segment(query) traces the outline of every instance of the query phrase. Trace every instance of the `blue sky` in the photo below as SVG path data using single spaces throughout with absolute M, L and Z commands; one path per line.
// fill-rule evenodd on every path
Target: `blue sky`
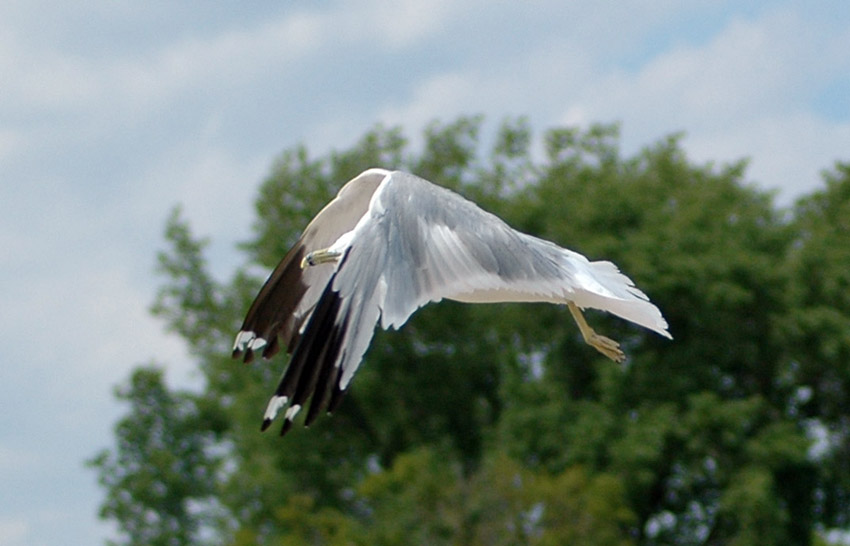
M 588 3 L 540 0 L 521 3 L 435 0 L 211 3 L 9 0 L 0 4 L 0 338 L 3 362 L 0 371 L 0 546 L 102 543 L 114 530 L 95 518 L 102 493 L 82 461 L 111 443 L 111 427 L 122 412 L 111 393 L 135 365 L 153 360 L 166 364 L 172 385 L 193 385 L 198 381 L 183 345 L 147 314 L 158 283 L 153 270 L 167 212 L 180 202 L 197 233 L 212 238 L 213 270 L 224 276 L 241 262 L 232 245 L 249 237 L 255 191 L 279 151 L 303 141 L 316 155 L 349 145 L 374 124 L 401 125 L 414 137 L 428 121 L 480 113 L 493 125 L 507 116 L 527 115 L 534 128 L 621 121 L 625 154 L 674 132 L 685 132 L 684 146 L 693 160 L 722 162 L 751 157 L 748 179 L 761 187 L 776 189 L 782 205 L 821 186 L 820 171 L 850 157 L 850 12 L 845 2 L 617 1 Z

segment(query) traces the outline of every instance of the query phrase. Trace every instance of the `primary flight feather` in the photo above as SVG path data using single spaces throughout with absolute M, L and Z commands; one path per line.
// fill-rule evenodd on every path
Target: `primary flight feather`
M 500 219 L 453 192 L 406 172 L 370 168 L 345 184 L 334 199 L 320 211 L 272 273 L 250 308 L 234 343 L 233 356 L 250 362 L 257 351 L 266 359 L 278 352 L 282 341 L 292 357 L 264 414 L 262 429 L 266 430 L 281 409 L 286 409 L 281 435 L 288 431 L 296 414 L 311 400 L 305 422 L 308 426 L 324 407 L 331 413 L 339 404 L 370 343 L 376 326 L 399 328 L 420 306 L 446 298 L 469 303 L 527 301 L 567 304 L 586 342 L 617 362 L 625 358 L 616 342 L 593 331 L 586 323 L 580 309 L 593 308 L 607 311 L 671 339 L 667 324 L 657 306 L 609 261 L 590 261 L 582 255 L 513 229 Z

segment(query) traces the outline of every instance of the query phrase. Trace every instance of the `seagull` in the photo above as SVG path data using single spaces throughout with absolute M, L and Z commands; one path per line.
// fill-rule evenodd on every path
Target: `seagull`
M 308 427 L 325 407 L 329 415 L 338 407 L 372 339 L 376 327 L 399 329 L 419 307 L 444 298 L 469 303 L 508 302 L 547 302 L 567 305 L 586 343 L 617 363 L 626 359 L 617 342 L 593 331 L 581 313 L 586 307 L 603 310 L 672 339 L 660 310 L 610 261 L 589 261 L 585 256 L 542 239 L 512 229 L 504 221 L 452 191 L 405 172 L 370 168 L 343 185 L 335 198 L 318 213 L 272 273 L 250 307 L 234 344 L 232 356 L 251 363 L 256 351 L 267 359 L 279 352 L 282 341 L 291 358 L 265 411 L 261 430 L 266 430 L 281 410 L 286 408 L 280 435 L 289 431 L 298 412 L 311 399 L 305 422 Z

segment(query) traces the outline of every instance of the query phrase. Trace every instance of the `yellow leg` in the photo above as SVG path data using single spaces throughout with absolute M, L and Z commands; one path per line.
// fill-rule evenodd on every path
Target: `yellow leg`
M 303 270 L 308 266 L 313 266 L 328 263 L 336 262 L 341 255 L 341 253 L 328 250 L 329 249 L 321 249 L 308 253 L 302 260 L 300 265 Z
M 611 339 L 596 333 L 587 323 L 578 306 L 570 300 L 567 305 L 580 330 L 585 342 L 592 346 L 605 356 L 617 362 L 623 362 L 625 359 L 625 355 L 619 348 L 619 343 Z

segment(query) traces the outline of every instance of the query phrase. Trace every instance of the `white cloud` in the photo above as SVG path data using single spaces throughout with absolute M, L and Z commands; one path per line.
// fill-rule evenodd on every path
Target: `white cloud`
M 172 375 L 186 381 L 190 361 L 181 342 L 163 332 L 163 326 L 146 311 L 153 297 L 154 252 L 152 243 L 139 236 L 139 227 L 127 227 L 127 208 L 105 207 L 86 192 L 79 192 L 59 179 L 37 187 L 18 186 L 4 190 L 4 206 L 9 208 L 0 218 L 0 232 L 8 250 L 0 255 L 4 271 L 13 276 L 0 287 L 4 304 L 0 317 L 0 339 L 7 350 L 7 357 L 19 364 L 14 369 L 26 369 L 26 374 L 15 373 L 4 379 L 11 384 L 37 390 L 24 399 L 25 408 L 16 407 L 23 417 L 33 422 L 43 422 L 39 418 L 64 420 L 68 430 L 84 426 L 111 404 L 111 386 L 123 379 L 130 368 L 153 357 L 172 364 Z M 6 367 L 0 375 L 12 374 L 12 368 Z M 144 216 L 137 225 L 144 226 Z M 99 396 L 89 396 L 96 389 Z
M 0 446 L 0 475 L 9 476 L 9 475 L 32 471 L 44 462 L 42 457 L 38 454 L 30 450 Z
M 850 123 L 828 122 L 807 113 L 793 113 L 780 117 L 765 117 L 721 131 L 703 133 L 687 138 L 685 144 L 694 159 L 698 161 L 723 160 L 732 161 L 745 157 L 752 158 L 747 177 L 766 189 L 779 189 L 778 203 L 783 206 L 791 204 L 794 198 L 811 192 L 822 185 L 821 172 L 825 169 L 831 169 L 836 160 L 848 161 L 850 154 L 844 144 L 850 142 Z
M 449 119 L 454 117 L 460 112 L 469 111 L 465 109 L 479 94 L 479 90 L 483 88 L 476 74 L 457 72 L 434 75 L 421 82 L 415 89 L 412 96 L 407 100 L 400 104 L 389 106 L 383 109 L 378 118 L 388 125 L 394 125 L 400 120 L 404 120 L 405 125 L 412 129 L 421 127 L 436 118 Z
M 306 56 L 320 44 L 324 31 L 322 18 L 307 12 L 297 12 L 281 18 L 273 18 L 256 28 L 236 29 L 206 37 L 192 36 L 172 42 L 160 48 L 130 55 L 87 57 L 78 53 L 55 49 L 46 49 L 14 32 L 7 34 L 0 42 L 0 74 L 4 75 L 3 84 L 5 108 L 25 111 L 87 109 L 98 111 L 105 107 L 113 114 L 117 109 L 128 115 L 128 107 L 139 114 L 146 114 L 179 94 L 215 86 L 237 85 Z
M 321 18 L 306 12 L 299 12 L 280 19 L 272 19 L 258 28 L 234 30 L 208 38 L 193 38 L 168 47 L 149 58 L 124 63 L 118 66 L 117 87 L 128 93 L 136 92 L 143 96 L 158 97 L 170 97 L 178 90 L 197 89 L 205 84 L 225 85 L 250 79 L 273 67 L 279 67 L 304 57 L 319 45 L 323 31 Z
M 13 158 L 25 145 L 24 137 L 16 131 L 0 128 L 0 167 Z
M 158 236 L 164 225 L 165 213 L 178 203 L 195 236 L 209 239 L 211 244 L 206 253 L 212 273 L 221 279 L 230 274 L 241 257 L 236 253 L 235 244 L 248 239 L 254 212 L 253 203 L 259 183 L 267 174 L 272 157 L 271 153 L 258 154 L 250 157 L 236 157 L 230 149 L 203 139 L 198 142 L 190 142 L 161 156 L 131 184 L 133 196 L 131 205 L 134 218 L 139 219 L 157 217 L 156 232 Z M 156 248 L 162 248 L 166 244 L 158 237 Z
M 27 537 L 30 532 L 30 524 L 22 519 L 10 517 L 4 517 L 0 519 L 0 545 L 5 546 L 22 546 L 30 543 L 26 541 Z
M 27 370 L 27 383 L 38 386 L 39 392 L 28 398 L 29 409 L 17 408 L 33 422 L 61 421 L 65 428 L 84 427 L 87 420 L 111 405 L 111 387 L 124 379 L 131 367 L 147 362 L 152 357 L 169 365 L 169 376 L 184 382 L 190 378 L 192 367 L 183 344 L 163 331 L 163 325 L 148 315 L 147 308 L 151 301 L 150 287 L 135 284 L 129 271 L 130 264 L 111 264 L 99 259 L 100 266 L 90 269 L 76 264 L 73 268 L 24 282 L 20 290 L 5 294 L 4 300 L 16 313 L 2 317 L 3 332 L 26 332 L 30 338 L 39 340 L 11 345 L 9 354 Z M 121 254 L 108 253 L 97 258 L 120 261 Z M 94 391 L 101 393 L 94 398 L 89 395 Z M 4 345 L 10 346 L 11 338 Z
M 219 87 L 246 85 L 272 72 L 278 73 L 289 64 L 304 61 L 320 50 L 344 48 L 348 43 L 359 47 L 371 43 L 392 48 L 407 47 L 421 41 L 462 10 L 457 3 L 446 1 L 432 2 L 410 0 L 402 3 L 373 2 L 364 6 L 342 3 L 325 10 L 287 10 L 265 20 L 259 26 L 235 28 L 213 35 L 191 35 L 154 49 L 128 55 L 87 57 L 77 52 L 46 48 L 10 28 L 0 40 L 0 72 L 6 108 L 28 111 L 108 107 L 113 114 L 116 107 L 125 116 L 135 111 L 142 115 L 181 94 Z
M 376 116 L 389 126 L 403 122 L 416 143 L 419 128 L 436 118 L 449 120 L 461 114 L 484 113 L 497 120 L 506 115 L 530 114 L 533 121 L 557 120 L 564 124 L 584 124 L 595 121 L 623 121 L 624 145 L 628 152 L 670 133 L 686 131 L 685 146 L 698 161 L 734 161 L 744 157 L 754 157 L 749 175 L 767 188 L 781 188 L 783 204 L 820 184 L 819 172 L 847 153 L 841 146 L 847 139 L 847 123 L 822 119 L 807 110 L 811 98 L 834 77 L 835 70 L 850 63 L 840 52 L 850 50 L 850 31 L 834 33 L 818 27 L 824 21 L 809 21 L 789 9 L 777 9 L 752 17 L 734 17 L 711 39 L 666 50 L 633 70 L 600 66 L 593 54 L 567 37 L 546 38 L 512 57 L 430 73 L 415 83 L 410 93 L 383 107 Z M 337 135 L 356 132 L 343 121 L 332 123 Z M 659 13 L 642 15 L 643 25 L 658 25 Z
M 373 39 L 392 47 L 407 47 L 419 42 L 446 25 L 449 20 L 460 16 L 462 12 L 475 9 L 477 3 L 479 8 L 487 9 L 481 2 L 457 2 L 450 0 L 406 0 L 395 2 L 387 2 L 379 1 L 373 2 L 364 10 L 362 6 L 347 2 L 347 12 L 342 16 L 334 16 L 332 20 L 340 22 L 349 30 L 349 39 Z
M 561 121 L 623 120 L 629 146 L 646 143 L 665 134 L 684 130 L 688 135 L 683 145 L 699 160 L 733 161 L 748 156 L 754 157 L 750 175 L 767 187 L 783 189 L 782 202 L 819 185 L 819 172 L 845 153 L 841 143 L 847 141 L 847 123 L 819 119 L 810 112 L 807 101 L 830 76 L 826 67 L 848 62 L 835 58 L 836 43 L 847 42 L 847 33 L 835 36 L 801 25 L 801 18 L 793 13 L 778 11 L 753 20 L 735 19 L 706 44 L 667 51 L 633 72 L 619 70 L 587 82 L 576 103 L 564 108 L 560 115 Z M 819 50 L 826 52 L 819 58 Z

